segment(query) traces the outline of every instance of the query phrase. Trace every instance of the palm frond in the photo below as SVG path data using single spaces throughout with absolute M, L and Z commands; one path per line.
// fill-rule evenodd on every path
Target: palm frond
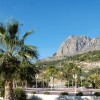
M 25 56 L 32 59 L 34 58 L 38 59 L 38 55 L 39 57 L 38 52 L 35 46 L 26 45 L 22 45 L 22 49 L 21 49 L 24 53 Z
M 4 35 L 6 30 L 5 26 L 2 24 L 0 24 L 0 35 Z
M 22 38 L 22 40 L 26 40 L 24 39 L 34 31 L 31 30 L 27 32 L 26 32 Z
M 5 51 L 2 49 L 0 49 L 0 54 L 4 53 Z
M 19 23 L 16 21 L 17 22 L 9 23 L 7 29 L 8 27 L 8 32 L 10 33 L 8 33 L 12 39 L 16 38 L 17 33 L 19 29 Z
M 2 24 L 0 24 L 0 44 L 4 43 L 4 39 L 6 35 L 6 29 L 4 25 Z
M 32 34 L 33 31 L 31 30 L 27 32 L 24 34 L 24 35 L 19 41 L 20 46 L 21 46 L 25 43 L 24 42 L 28 35 Z
M 24 56 L 29 59 L 30 59 L 31 61 L 32 57 L 30 54 L 26 53 L 25 52 Z
M 4 55 L 2 54 L 0 54 L 0 59 L 2 59 Z M 0 63 L 1 63 L 1 62 L 0 61 Z

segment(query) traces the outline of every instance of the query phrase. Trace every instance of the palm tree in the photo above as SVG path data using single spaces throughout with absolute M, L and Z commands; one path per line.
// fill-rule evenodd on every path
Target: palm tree
M 60 72 L 62 72 L 62 77 L 65 79 L 67 79 L 67 81 L 72 81 L 73 77 L 73 74 L 77 74 L 79 77 L 81 70 L 82 69 L 78 68 L 79 67 L 75 64 L 70 62 L 71 63 L 65 62 L 63 62 L 61 63 L 62 67 L 60 68 Z
M 41 75 L 41 76 L 50 81 L 50 77 L 52 77 L 53 85 L 54 88 L 54 80 L 57 76 L 58 69 L 54 66 L 52 65 L 50 65 L 46 67 L 43 71 Z
M 90 83 L 93 83 L 91 84 L 95 83 L 95 87 L 93 88 L 100 88 L 100 68 L 96 67 L 91 69 L 90 69 L 88 73 L 87 74 L 87 80 L 90 80 Z
M 56 66 L 48 66 L 48 73 L 51 78 L 51 81 L 53 81 L 53 89 L 54 87 L 54 81 L 56 77 L 57 79 L 58 68 L 57 70 Z
M 5 91 L 4 96 L 4 100 L 14 100 L 13 97 L 13 84 L 12 86 L 13 79 L 18 78 L 16 79 L 20 78 L 18 79 L 23 79 L 28 77 L 28 78 L 33 76 L 35 71 L 33 71 L 33 73 L 28 76 L 29 75 L 27 74 L 31 72 L 32 71 L 30 70 L 35 68 L 32 68 L 31 63 L 34 58 L 38 58 L 38 54 L 35 46 L 26 45 L 25 42 L 26 37 L 32 33 L 32 31 L 26 32 L 24 36 L 21 38 L 19 38 L 19 29 L 20 25 L 18 21 L 13 20 L 9 20 L 11 21 L 7 21 L 9 22 L 5 24 L 0 24 L 0 62 L 1 60 L 0 65 L 0 73 L 1 77 L 3 77 L 5 83 L 4 86 Z M 25 76 L 24 77 L 24 78 L 21 77 Z

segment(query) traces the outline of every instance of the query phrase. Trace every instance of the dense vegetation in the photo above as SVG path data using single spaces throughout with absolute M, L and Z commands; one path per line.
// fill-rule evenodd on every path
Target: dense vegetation
M 100 61 L 100 50 L 96 50 L 98 51 L 90 51 L 87 53 L 77 55 L 73 57 L 68 58 L 72 60 L 86 61 Z
M 52 60 L 52 57 L 50 58 L 51 60 L 48 60 L 44 61 L 46 60 L 41 61 L 43 60 L 39 60 L 35 63 L 38 65 L 42 65 L 40 66 L 45 65 L 54 65 L 60 63 L 58 62 L 67 61 L 100 61 L 100 50 L 95 50 L 97 51 L 90 51 L 87 53 L 79 54 L 74 56 L 70 56 L 70 57 L 65 56 L 61 59 L 58 60 L 56 57 L 55 60 Z
M 58 79 L 59 80 L 66 80 L 66 81 L 65 85 L 68 86 L 72 86 L 73 84 L 72 85 L 72 80 L 69 79 L 73 79 L 73 74 L 77 74 L 78 76 L 78 81 L 77 85 L 80 86 L 81 86 L 81 77 L 80 79 L 81 74 L 84 78 L 82 81 L 83 86 L 88 87 L 92 84 L 92 87 L 95 88 L 100 88 L 100 68 L 99 66 L 95 66 L 95 68 L 89 69 L 88 70 L 86 69 L 83 70 L 81 66 L 80 69 L 77 64 L 76 66 L 76 63 L 81 62 L 93 62 L 100 61 L 100 50 L 96 50 L 98 51 L 87 52 L 89 53 L 80 54 L 70 57 L 63 57 L 63 59 L 55 60 L 37 61 L 36 63 L 39 67 L 41 71 L 40 70 L 42 80 L 44 77 L 46 81 L 47 78 L 48 82 L 50 81 L 50 76 L 54 76 L 53 77 Z M 51 72 L 50 68 L 52 67 L 52 70 L 56 70 L 57 71 L 52 71 L 52 75 L 50 72 Z

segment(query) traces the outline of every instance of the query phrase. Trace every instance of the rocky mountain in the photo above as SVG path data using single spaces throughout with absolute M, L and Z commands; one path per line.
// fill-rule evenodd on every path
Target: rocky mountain
M 92 38 L 90 38 L 86 36 L 71 36 L 67 38 L 68 39 L 64 41 L 60 46 L 58 50 L 54 55 L 54 57 L 69 56 L 73 56 L 79 54 L 85 53 L 89 51 L 100 50 L 100 37 L 91 39 Z

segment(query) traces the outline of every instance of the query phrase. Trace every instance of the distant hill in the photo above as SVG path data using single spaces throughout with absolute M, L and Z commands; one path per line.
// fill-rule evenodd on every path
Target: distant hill
M 72 56 L 68 56 L 58 57 L 54 57 L 48 58 L 49 62 L 51 60 L 52 61 L 56 60 L 54 61 L 58 60 L 62 60 L 73 61 L 100 61 L 100 50 L 96 50 L 94 51 L 89 51 L 85 53 L 79 54 Z
M 99 67 L 100 69 L 100 50 L 95 50 L 97 51 L 90 51 L 86 53 L 80 54 L 78 54 L 74 56 L 70 56 L 56 57 L 50 57 L 36 62 L 36 64 L 43 66 L 44 65 L 54 65 L 59 67 L 62 62 L 73 62 L 79 66 L 81 66 L 81 68 L 86 70 L 89 69 L 96 67 Z

